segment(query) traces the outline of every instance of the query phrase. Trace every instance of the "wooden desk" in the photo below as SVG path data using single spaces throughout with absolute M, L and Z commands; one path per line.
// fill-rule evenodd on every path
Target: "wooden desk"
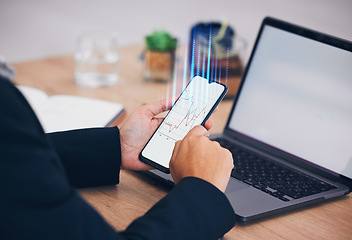
M 17 70 L 15 83 L 40 88 L 50 95 L 57 94 L 71 94 L 98 98 L 123 103 L 128 113 L 132 112 L 135 108 L 145 103 L 150 103 L 166 97 L 167 84 L 163 83 L 147 82 L 142 81 L 142 63 L 137 59 L 142 50 L 141 46 L 123 47 L 120 52 L 119 81 L 115 86 L 108 88 L 88 89 L 76 85 L 73 77 L 74 61 L 72 56 L 57 57 L 14 64 Z M 337 239 L 352 239 L 352 196 L 346 196 L 337 200 L 302 210 L 264 220 L 248 225 L 237 225 L 229 233 L 225 235 L 224 239 Z M 158 182 L 140 173 L 122 170 L 120 182 L 118 186 L 103 187 L 80 190 L 81 195 L 117 230 L 123 230 L 136 218 L 144 214 L 147 210 L 167 193 L 169 189 Z M 231 101 L 223 101 L 220 105 L 217 112 L 213 114 L 214 126 L 210 133 L 220 133 L 224 126 L 232 104 Z

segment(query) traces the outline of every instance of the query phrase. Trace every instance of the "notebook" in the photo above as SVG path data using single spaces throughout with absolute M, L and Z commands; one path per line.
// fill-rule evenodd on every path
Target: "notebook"
M 37 88 L 26 86 L 17 86 L 17 87 L 25 97 L 33 109 L 42 125 L 43 129 L 47 133 L 51 132 L 64 131 L 83 128 L 104 127 L 115 126 L 125 115 L 124 106 L 120 103 L 113 102 L 92 98 L 70 95 L 55 95 L 49 96 L 43 91 Z
M 232 175 L 225 193 L 231 203 L 239 220 L 244 222 L 258 219 L 348 194 L 352 186 L 352 43 L 347 41 L 268 17 L 263 21 L 250 58 L 245 71 L 230 114 L 223 133 L 211 136 L 211 139 L 218 141 L 232 152 L 235 164 Z M 172 184 L 171 176 L 154 170 L 150 173 Z

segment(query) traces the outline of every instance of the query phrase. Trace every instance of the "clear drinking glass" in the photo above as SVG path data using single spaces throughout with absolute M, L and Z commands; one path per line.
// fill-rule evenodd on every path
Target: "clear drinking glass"
M 89 33 L 83 34 L 78 38 L 75 56 L 75 79 L 78 84 L 85 87 L 95 88 L 102 86 L 113 86 L 118 80 L 118 64 L 119 56 L 118 52 L 117 35 L 114 31 L 98 31 Z

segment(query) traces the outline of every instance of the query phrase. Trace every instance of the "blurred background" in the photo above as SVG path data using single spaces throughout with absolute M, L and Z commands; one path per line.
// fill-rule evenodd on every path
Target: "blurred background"
M 0 54 L 6 57 L 9 62 L 19 62 L 46 57 L 71 54 L 75 51 L 75 43 L 77 38 L 81 33 L 95 29 L 112 29 L 118 31 L 119 47 L 135 44 L 143 44 L 145 36 L 158 29 L 165 29 L 180 40 L 180 44 L 187 44 L 191 25 L 201 21 L 227 21 L 235 30 L 237 34 L 247 40 L 248 44 L 245 60 L 249 55 L 262 20 L 266 16 L 271 16 L 352 41 L 352 0 L 221 0 L 217 1 L 203 0 L 192 1 L 188 0 L 167 1 L 157 0 L 142 1 L 132 0 L 46 0 L 0 0 Z

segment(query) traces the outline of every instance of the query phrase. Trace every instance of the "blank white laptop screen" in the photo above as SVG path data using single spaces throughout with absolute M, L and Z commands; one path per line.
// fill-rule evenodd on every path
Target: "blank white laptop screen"
M 352 179 L 352 56 L 350 52 L 269 26 L 265 26 L 249 69 L 241 92 L 229 124 L 230 128 L 236 131 L 326 168 Z

